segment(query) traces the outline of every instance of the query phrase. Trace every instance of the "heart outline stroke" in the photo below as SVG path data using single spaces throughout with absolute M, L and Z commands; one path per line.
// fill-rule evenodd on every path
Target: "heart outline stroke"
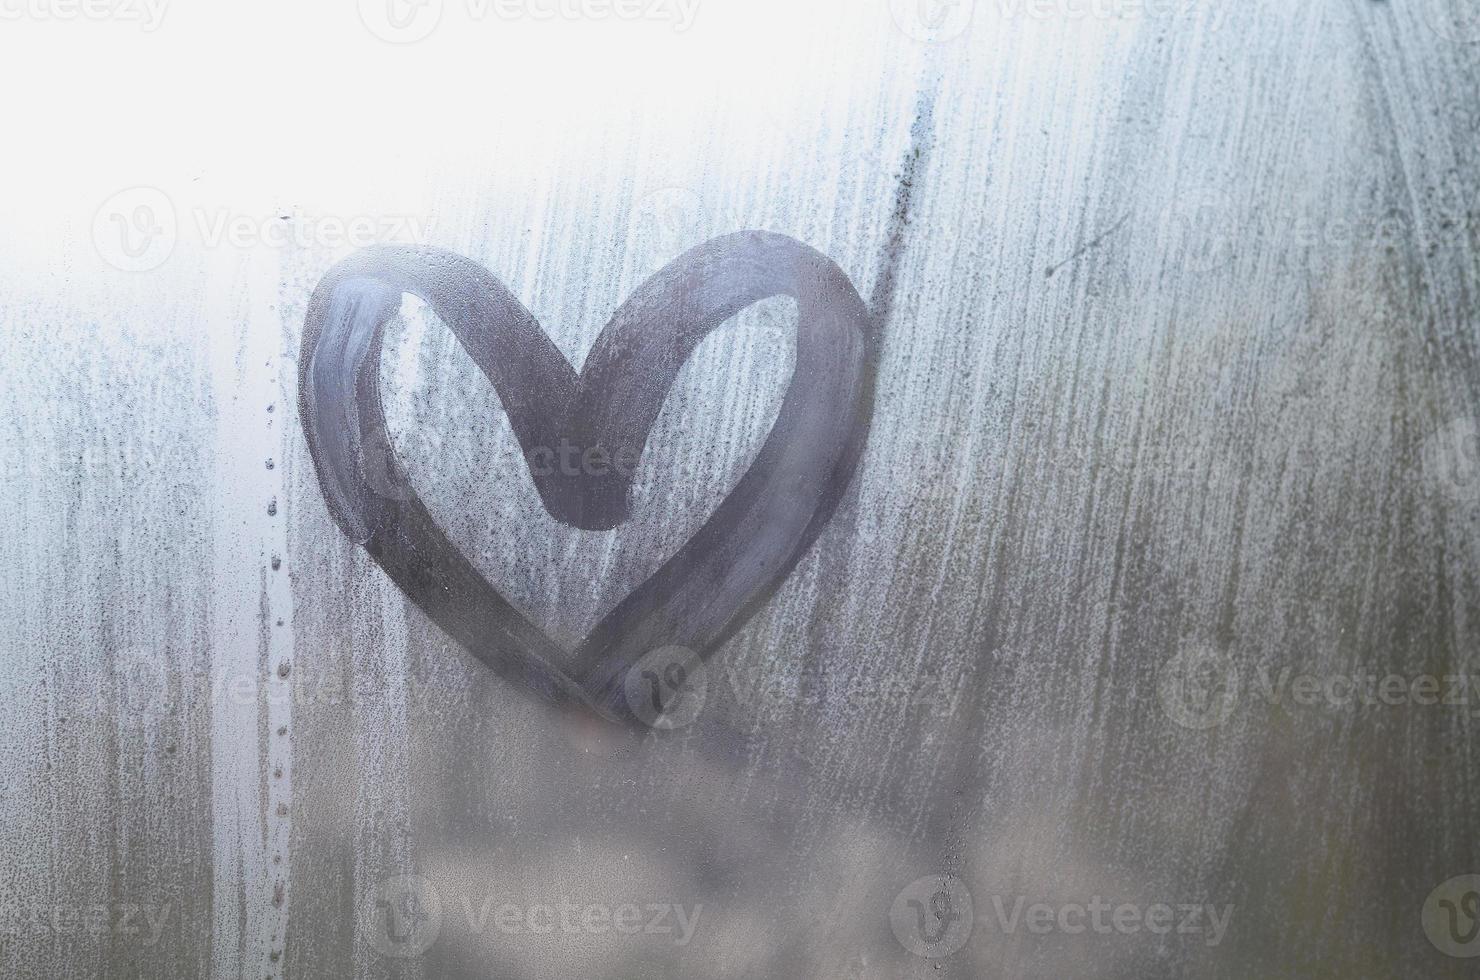
M 687 251 L 638 286 L 604 326 L 578 374 L 523 305 L 484 267 L 455 253 L 422 246 L 378 246 L 358 251 L 329 269 L 310 297 L 300 357 L 300 416 L 323 496 L 335 521 L 442 630 L 488 667 L 553 703 L 584 705 L 611 721 L 631 725 L 637 721 L 623 695 L 623 678 L 648 651 L 681 645 L 708 659 L 782 584 L 830 519 L 854 474 L 871 426 L 878 351 L 876 324 L 846 274 L 825 255 L 783 234 L 749 231 L 722 236 Z M 775 423 L 741 479 L 689 540 L 601 619 L 574 651 L 563 650 L 496 590 L 444 534 L 410 485 L 387 435 L 379 382 L 382 335 L 408 292 L 424 300 L 453 333 L 493 386 L 529 461 L 532 449 L 566 438 L 578 449 L 640 453 L 679 369 L 702 339 L 738 312 L 769 297 L 790 295 L 798 305 L 795 366 Z M 627 518 L 631 470 L 618 467 L 603 474 L 530 471 L 547 512 L 564 523 L 588 529 L 614 528 Z

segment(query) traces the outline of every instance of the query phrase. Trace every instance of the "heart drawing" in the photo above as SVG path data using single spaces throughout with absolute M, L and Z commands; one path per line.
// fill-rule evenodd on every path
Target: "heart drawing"
M 639 286 L 604 327 L 578 374 L 523 305 L 487 270 L 460 255 L 427 247 L 383 246 L 360 251 L 332 267 L 309 301 L 300 364 L 300 413 L 322 492 L 335 521 L 442 630 L 496 672 L 553 702 L 581 704 L 620 724 L 636 721 L 623 693 L 624 677 L 650 650 L 682 646 L 706 658 L 751 617 L 788 575 L 829 521 L 854 473 L 870 427 L 878 350 L 876 323 L 846 275 L 828 257 L 784 235 L 750 231 L 721 236 L 686 252 Z M 798 306 L 795 366 L 778 417 L 748 470 L 695 535 L 604 617 L 574 651 L 564 650 L 500 594 L 448 539 L 412 488 L 389 443 L 378 381 L 383 331 L 408 293 L 421 297 L 449 328 L 494 387 L 528 461 L 557 444 L 604 459 L 638 459 L 676 375 L 703 337 L 742 310 L 771 296 L 791 296 Z M 628 519 L 632 467 L 530 467 L 547 512 L 566 525 L 594 531 L 614 528 Z

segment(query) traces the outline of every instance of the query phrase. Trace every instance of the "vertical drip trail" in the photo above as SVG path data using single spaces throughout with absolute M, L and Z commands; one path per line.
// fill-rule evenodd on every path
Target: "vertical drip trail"
M 270 883 L 272 897 L 267 916 L 267 966 L 262 976 L 281 977 L 289 912 L 289 867 L 292 809 L 292 727 L 294 651 L 292 578 L 288 556 L 287 516 L 280 511 L 270 517 L 265 536 L 268 569 L 263 611 L 267 658 L 266 702 L 267 730 L 264 755 L 267 791 L 266 845 L 262 873 Z M 264 470 L 269 474 L 269 491 L 272 500 L 289 501 L 285 469 L 278 461 L 286 458 L 288 427 L 279 420 L 273 432 L 274 418 L 269 418 L 267 440 L 276 450 L 275 456 L 263 461 Z M 273 376 L 268 380 L 275 392 L 279 387 L 281 365 L 275 350 L 270 360 L 263 362 Z M 286 405 L 287 400 L 279 398 L 277 403 Z
M 923 177 L 935 137 L 935 107 L 945 79 L 943 58 L 927 56 L 922 67 L 910 137 L 900 168 L 893 211 L 890 216 L 879 262 L 879 274 L 869 300 L 875 326 L 875 343 L 882 344 L 886 329 L 895 311 L 904 256 L 908 248 L 910 228 Z M 981 729 L 985 693 L 978 680 L 973 689 L 975 696 L 964 700 L 962 715 L 951 727 L 966 737 L 957 739 L 960 754 L 936 801 L 945 807 L 927 816 L 927 825 L 934 829 L 927 839 L 939 843 L 939 861 L 942 871 L 959 874 L 969 818 L 968 803 L 963 790 L 975 780 L 977 748 L 970 736 Z M 989 636 L 993 631 L 989 623 L 985 628 Z M 928 641 L 928 635 L 921 640 L 922 648 Z
M 212 331 L 211 375 L 219 451 L 216 474 L 211 613 L 212 976 L 219 978 L 280 977 L 289 908 L 288 877 L 291 818 L 293 615 L 286 528 L 285 438 L 291 427 L 291 411 L 281 394 L 281 321 L 272 298 L 281 270 L 275 256 L 264 256 L 245 263 L 204 259 L 210 321 L 231 327 Z
M 909 140 L 897 176 L 894 205 L 886 226 L 885 241 L 879 256 L 879 271 L 869 302 L 875 325 L 875 342 L 880 342 L 895 305 L 901 263 L 907 248 L 907 239 L 918 183 L 934 139 L 935 105 L 945 76 L 940 59 L 927 58 L 922 68 Z

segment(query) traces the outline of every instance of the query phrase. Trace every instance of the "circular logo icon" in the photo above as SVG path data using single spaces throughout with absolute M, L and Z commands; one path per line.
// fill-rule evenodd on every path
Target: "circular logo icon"
M 157 268 L 170 257 L 176 244 L 178 231 L 175 209 L 169 197 L 156 187 L 139 186 L 120 191 L 109 198 L 96 210 L 92 227 L 93 243 L 100 256 L 110 265 L 125 272 L 143 272 Z
M 1424 20 L 1436 34 L 1445 40 L 1467 45 L 1480 43 L 1480 5 L 1473 0 L 1417 0 Z
M 1480 874 L 1468 874 L 1452 878 L 1440 885 L 1428 896 L 1421 913 L 1423 929 L 1430 942 L 1445 955 L 1457 958 L 1472 958 L 1480 955 Z
M 976 0 L 890 0 L 891 12 L 898 28 L 913 40 L 926 43 L 947 41 L 957 37 L 967 30 L 973 17 Z
M 115 689 L 119 710 L 134 718 L 156 718 L 167 712 L 169 697 L 169 678 L 164 656 L 158 650 L 144 647 L 129 647 L 116 651 L 113 660 Z
M 973 929 L 974 919 L 971 895 L 962 882 L 953 875 L 936 875 L 919 878 L 899 893 L 890 910 L 890 925 L 898 941 L 914 955 L 930 959 L 948 958 L 963 948 L 969 939 Z
M 420 956 L 432 946 L 440 930 L 442 913 L 439 896 L 427 880 L 419 876 L 399 875 L 387 879 L 370 895 L 365 909 L 364 934 L 372 948 L 382 955 L 395 958 L 410 958 Z
M 358 0 L 359 17 L 369 31 L 382 41 L 398 44 L 408 44 L 420 41 L 431 35 L 440 24 L 443 13 L 443 0 Z
M 693 723 L 701 712 L 707 696 L 707 672 L 702 660 L 693 650 L 679 646 L 668 646 L 652 650 L 628 671 L 624 681 L 624 691 L 628 705 L 634 714 L 651 728 L 666 730 L 683 728 Z
M 1230 658 L 1205 649 L 1191 648 L 1182 651 L 1163 664 L 1157 675 L 1157 693 L 1164 712 L 1176 725 L 1195 730 L 1206 730 L 1222 724 L 1231 716 L 1239 697 L 1239 672 Z
M 1480 505 L 1480 428 L 1472 418 L 1462 417 L 1449 422 L 1424 442 L 1423 463 L 1426 476 L 1436 493 L 1452 503 L 1467 506 Z

